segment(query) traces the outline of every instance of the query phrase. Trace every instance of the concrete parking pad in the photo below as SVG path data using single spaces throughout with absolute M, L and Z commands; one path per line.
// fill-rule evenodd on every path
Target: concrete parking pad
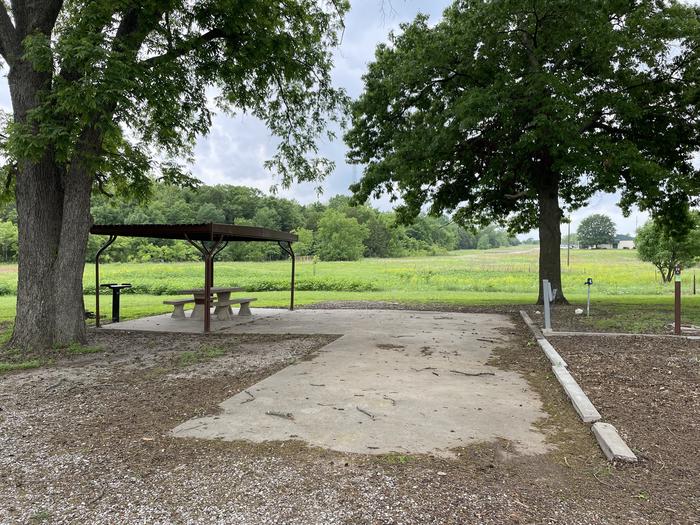
M 341 337 L 325 347 L 313 358 L 288 367 L 223 402 L 220 414 L 186 421 L 172 431 L 174 436 L 207 439 L 266 441 L 301 440 L 309 444 L 338 451 L 375 454 L 389 453 L 429 453 L 450 456 L 452 448 L 501 438 L 513 442 L 514 451 L 531 454 L 542 453 L 548 449 L 543 434 L 533 427 L 534 422 L 545 416 L 538 398 L 519 374 L 501 370 L 486 364 L 495 346 L 509 342 L 502 329 L 513 326 L 508 318 L 500 315 L 390 310 L 302 310 L 295 312 L 255 309 L 252 319 L 219 328 L 234 333 L 313 333 L 336 334 Z

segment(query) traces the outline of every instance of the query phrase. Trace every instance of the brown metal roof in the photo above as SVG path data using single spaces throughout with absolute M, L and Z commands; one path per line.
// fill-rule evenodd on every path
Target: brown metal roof
M 296 242 L 298 238 L 297 234 L 252 226 L 232 225 L 228 224 L 206 223 L 204 224 L 136 224 L 114 225 L 93 225 L 90 230 L 90 234 L 101 235 L 111 235 L 131 237 L 137 237 L 158 238 L 206 241 L 220 240 L 227 241 L 273 241 Z

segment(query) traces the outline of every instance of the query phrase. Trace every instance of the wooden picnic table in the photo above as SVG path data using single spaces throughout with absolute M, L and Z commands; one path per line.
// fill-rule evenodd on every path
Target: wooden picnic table
M 204 319 L 205 288 L 195 288 L 180 291 L 179 293 L 186 294 L 193 294 L 195 305 L 191 315 L 192 319 Z M 211 295 L 216 295 L 217 301 L 222 302 L 226 302 L 230 300 L 231 293 L 243 291 L 242 287 L 210 287 Z M 214 314 L 220 317 L 230 317 L 232 314 L 232 309 L 230 305 L 224 306 L 216 306 Z M 224 311 L 229 315 L 222 315 Z

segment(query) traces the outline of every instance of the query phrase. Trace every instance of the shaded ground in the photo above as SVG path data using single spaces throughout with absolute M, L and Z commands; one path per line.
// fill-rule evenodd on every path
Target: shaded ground
M 698 515 L 697 499 L 700 462 L 690 454 L 699 448 L 690 436 L 675 444 L 684 451 L 664 458 L 665 468 L 647 453 L 637 466 L 611 466 L 605 462 L 588 429 L 580 423 L 549 370 L 547 360 L 519 323 L 513 344 L 499 350 L 491 365 L 521 372 L 539 394 L 550 417 L 541 426 L 557 449 L 541 456 L 518 456 L 508 442 L 457 449 L 457 459 L 401 455 L 368 456 L 309 449 L 293 441 L 257 445 L 239 442 L 198 441 L 165 437 L 176 423 L 212 412 L 218 403 L 295 360 L 309 357 L 329 339 L 312 336 L 213 336 L 104 333 L 92 336 L 91 344 L 109 351 L 59 361 L 51 367 L 0 376 L 0 523 L 282 523 L 295 524 L 370 523 L 693 523 Z M 612 394 L 601 401 L 600 410 L 642 451 L 674 446 L 660 433 L 654 437 L 631 428 L 637 420 L 622 402 L 624 398 Z M 688 346 L 687 357 L 672 374 L 660 374 L 653 384 L 635 380 L 637 396 L 653 398 L 697 358 L 697 347 Z M 646 423 L 661 425 L 669 409 L 697 411 L 697 377 L 689 374 L 685 380 L 686 401 L 647 415 Z M 588 375 L 582 386 L 592 392 L 611 384 L 620 389 L 615 374 Z M 670 484 L 670 457 L 686 457 L 680 479 Z M 641 371 L 653 368 L 651 352 L 640 352 L 637 366 Z M 575 368 L 577 356 L 564 352 Z M 591 368 L 611 359 L 603 355 Z M 676 350 L 670 345 L 666 350 L 671 357 Z

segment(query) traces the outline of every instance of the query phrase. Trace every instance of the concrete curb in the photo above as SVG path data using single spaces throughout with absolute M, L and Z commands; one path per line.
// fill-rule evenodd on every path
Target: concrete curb
M 543 340 L 538 340 L 538 343 L 552 364 L 552 366 L 556 366 L 567 367 L 567 364 L 554 348 L 546 339 L 541 339 Z
M 610 462 L 611 461 L 637 462 L 637 457 L 626 444 L 622 439 L 613 425 L 602 422 L 596 422 L 592 427 L 592 431 L 596 438 L 600 447 Z
M 537 340 L 545 338 L 543 334 L 539 327 L 535 324 L 529 316 L 524 310 L 520 310 L 520 314 L 524 321 L 528 327 L 532 331 Z
M 526 312 L 521 310 L 520 313 L 524 321 L 533 333 L 538 343 L 553 366 L 558 366 L 567 367 L 568 365 L 544 336 L 537 325 L 532 320 Z
M 565 362 L 548 341 L 541 330 L 532 320 L 526 312 L 521 310 L 521 316 L 552 364 L 552 370 L 583 422 L 588 423 L 593 423 L 592 430 L 601 449 L 609 461 L 637 462 L 637 458 L 631 450 L 622 439 L 613 425 L 599 421 L 602 417 L 570 373 Z M 560 335 L 556 332 L 546 331 L 552 335 Z M 580 335 L 574 333 L 566 335 Z
M 562 366 L 553 366 L 552 370 L 560 384 L 561 384 L 572 403 L 574 408 L 581 418 L 583 422 L 590 423 L 600 420 L 601 416 L 595 407 L 566 368 Z

